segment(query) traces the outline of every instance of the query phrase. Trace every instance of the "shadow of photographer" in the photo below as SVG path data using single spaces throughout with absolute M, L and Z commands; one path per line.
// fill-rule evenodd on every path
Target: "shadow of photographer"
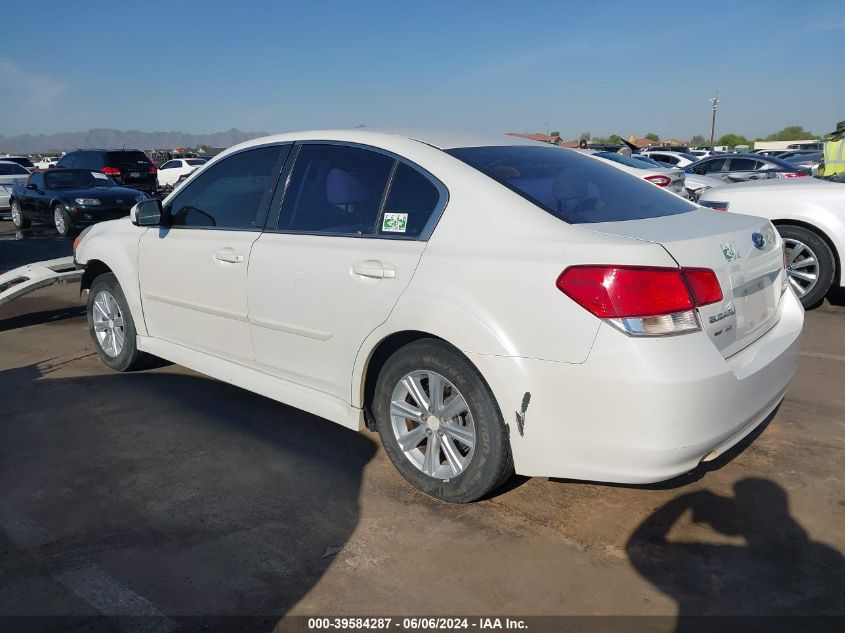
M 759 478 L 746 478 L 734 484 L 734 496 L 722 496 L 706 490 L 683 494 L 654 511 L 632 534 L 626 545 L 627 556 L 640 574 L 678 604 L 677 631 L 701 630 L 701 621 L 691 617 L 704 615 L 841 616 L 845 613 L 845 560 L 839 551 L 810 539 L 805 529 L 790 515 L 787 492 L 775 482 Z M 673 529 L 686 517 L 695 525 L 686 532 L 701 536 L 699 541 L 671 537 Z M 705 624 L 712 630 L 713 621 Z

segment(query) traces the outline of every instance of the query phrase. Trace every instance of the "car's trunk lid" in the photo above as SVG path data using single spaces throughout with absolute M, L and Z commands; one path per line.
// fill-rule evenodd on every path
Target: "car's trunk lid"
M 776 323 L 779 304 L 785 285 L 781 240 L 769 221 L 753 216 L 719 213 L 704 209 L 698 209 L 688 213 L 647 219 L 585 225 L 589 229 L 661 244 L 681 267 L 710 268 L 717 275 L 723 294 L 723 301 L 699 308 L 702 326 L 715 345 L 725 357 L 731 356 L 756 340 Z

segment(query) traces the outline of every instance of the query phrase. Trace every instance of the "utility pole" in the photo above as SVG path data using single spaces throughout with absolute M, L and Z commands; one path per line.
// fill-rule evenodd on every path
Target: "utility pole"
M 544 123 L 546 130 L 546 136 L 548 137 L 550 132 L 549 125 L 548 121 Z
M 711 151 L 714 146 L 715 127 L 716 119 L 716 113 L 719 101 L 719 91 L 717 88 L 715 97 L 708 100 L 712 103 L 712 116 L 711 125 L 710 146 Z

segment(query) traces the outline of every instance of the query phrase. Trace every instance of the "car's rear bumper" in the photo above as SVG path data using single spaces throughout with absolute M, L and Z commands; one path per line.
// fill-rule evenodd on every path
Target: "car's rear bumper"
M 777 408 L 797 367 L 804 310 L 792 292 L 788 290 L 782 298 L 778 323 L 752 345 L 725 360 L 704 333 L 649 339 L 632 339 L 603 323 L 587 360 L 581 364 L 468 354 L 491 385 L 510 431 L 516 471 L 521 474 L 628 483 L 646 483 L 665 480 L 694 469 L 704 458 L 711 458 L 737 444 Z M 523 414 L 521 403 L 529 401 Z

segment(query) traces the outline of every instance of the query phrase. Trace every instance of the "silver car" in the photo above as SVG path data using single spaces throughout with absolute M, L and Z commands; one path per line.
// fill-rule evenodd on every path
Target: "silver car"
M 773 178 L 792 178 L 810 175 L 807 171 L 795 165 L 780 159 L 769 156 L 761 156 L 757 154 L 728 154 L 700 160 L 684 168 L 685 173 L 702 175 L 720 179 L 727 183 L 732 183 Z
M 17 163 L 0 160 L 0 219 L 10 219 L 11 215 L 10 198 L 13 186 L 16 184 L 25 182 L 29 175 L 29 171 Z

